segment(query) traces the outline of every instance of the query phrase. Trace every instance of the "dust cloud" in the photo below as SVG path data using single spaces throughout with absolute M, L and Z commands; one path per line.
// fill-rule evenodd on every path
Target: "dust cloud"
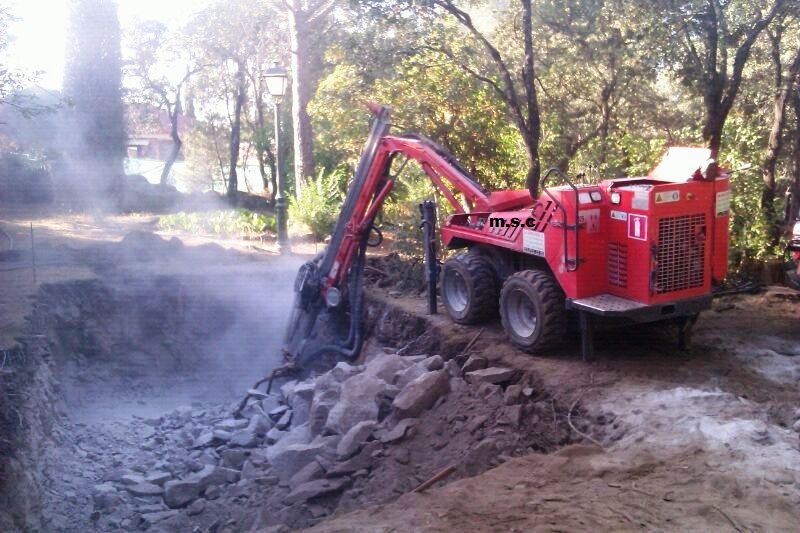
M 54 317 L 52 337 L 59 339 L 75 339 L 68 331 L 83 331 L 78 342 L 62 342 L 61 351 L 69 370 L 66 382 L 71 415 L 84 420 L 120 419 L 131 415 L 152 416 L 181 406 L 211 402 L 234 402 L 240 400 L 252 385 L 282 363 L 281 346 L 292 303 L 294 279 L 302 257 L 261 258 L 212 245 L 186 246 L 176 239 L 166 241 L 150 233 L 129 234 L 121 243 L 100 247 L 92 259 L 100 276 L 93 283 L 70 290 L 45 292 L 44 299 Z

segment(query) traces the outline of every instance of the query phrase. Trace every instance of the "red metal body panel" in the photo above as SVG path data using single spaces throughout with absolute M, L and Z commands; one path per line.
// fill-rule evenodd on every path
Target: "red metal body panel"
M 728 229 L 727 176 L 723 175 L 713 180 L 666 181 L 647 178 L 632 178 L 607 180 L 598 185 L 579 186 L 577 195 L 568 185 L 548 189 L 555 201 L 543 193 L 535 206 L 529 209 L 452 215 L 441 230 L 444 243 L 450 246 L 468 243 L 483 243 L 545 258 L 568 298 L 582 298 L 606 293 L 646 304 L 655 304 L 709 294 L 712 279 L 723 279 L 727 266 Z M 491 227 L 491 219 L 520 220 L 519 226 Z M 564 232 L 564 226 L 575 225 L 577 201 L 577 229 Z M 575 269 L 568 261 L 576 257 L 576 240 L 578 265 Z M 524 221 L 533 216 L 535 223 L 527 228 Z M 613 192 L 619 203 L 611 202 Z

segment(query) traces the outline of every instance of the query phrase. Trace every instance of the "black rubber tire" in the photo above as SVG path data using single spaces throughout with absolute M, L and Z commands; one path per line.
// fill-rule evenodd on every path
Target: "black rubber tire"
M 503 285 L 500 297 L 500 313 L 503 327 L 513 344 L 529 353 L 556 346 L 562 342 L 566 333 L 567 319 L 564 294 L 557 282 L 550 273 L 540 270 L 524 270 L 509 276 Z
M 796 290 L 800 290 L 800 274 L 799 269 L 790 270 L 786 272 L 786 279 L 788 286 Z
M 474 251 L 460 253 L 447 260 L 443 265 L 441 277 L 441 291 L 442 301 L 448 314 L 457 324 L 475 324 L 497 316 L 499 293 L 499 281 L 490 260 Z

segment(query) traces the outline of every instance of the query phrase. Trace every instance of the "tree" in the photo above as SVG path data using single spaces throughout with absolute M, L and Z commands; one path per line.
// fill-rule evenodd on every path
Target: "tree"
M 88 190 L 109 189 L 120 195 L 123 171 L 122 163 L 125 153 L 125 135 L 121 82 L 122 75 L 120 45 L 120 29 L 115 2 L 111 0 L 75 0 L 71 10 L 69 37 L 67 47 L 64 86 L 65 94 L 73 103 L 70 126 L 65 145 L 67 158 L 71 163 L 69 172 L 74 177 L 84 176 Z
M 36 81 L 37 74 L 7 67 L 5 63 L 9 39 L 8 27 L 15 19 L 8 6 L 0 6 L 0 107 L 7 107 L 12 109 L 24 118 L 28 118 L 52 110 L 53 106 L 43 105 L 33 93 L 24 89 Z
M 284 42 L 285 28 L 275 10 L 270 4 L 261 2 L 254 3 L 247 0 L 237 0 L 230 2 L 218 2 L 211 5 L 195 17 L 186 30 L 191 33 L 190 39 L 198 57 L 207 66 L 193 84 L 199 115 L 214 113 L 220 108 L 225 109 L 229 125 L 228 148 L 228 195 L 233 199 L 238 189 L 238 167 L 243 146 L 247 148 L 255 142 L 263 179 L 264 175 L 263 163 L 270 160 L 268 136 L 263 97 L 264 87 L 260 76 L 270 63 L 280 59 L 280 49 L 277 43 Z M 251 128 L 242 128 L 243 122 Z M 254 117 L 247 116 L 252 112 Z
M 241 122 L 242 110 L 247 96 L 246 87 L 246 79 L 244 61 L 237 58 L 235 61 L 236 65 L 235 86 L 235 94 L 234 107 L 232 115 L 229 148 L 229 171 L 228 194 L 229 198 L 235 198 L 238 191 L 238 183 L 237 168 L 239 157 L 241 138 Z
M 783 131 L 785 122 L 787 102 L 800 74 L 800 47 L 799 45 L 785 74 L 781 56 L 781 42 L 783 34 L 783 27 L 781 23 L 775 25 L 775 30 L 769 34 L 771 45 L 771 55 L 774 71 L 773 116 L 762 171 L 763 187 L 761 197 L 761 209 L 765 222 L 770 226 L 774 226 L 776 221 L 775 212 L 776 167 L 783 143 Z M 777 245 L 778 231 L 773 231 L 773 243 Z
M 292 115 L 294 138 L 294 159 L 295 191 L 297 195 L 306 180 L 314 176 L 313 137 L 311 121 L 308 112 L 308 105 L 314 93 L 315 77 L 315 64 L 319 59 L 318 50 L 315 50 L 315 37 L 319 34 L 320 26 L 325 18 L 336 5 L 337 0 L 281 0 L 288 13 L 291 54 L 292 88 Z
M 653 131 L 656 125 L 652 106 L 658 99 L 654 94 L 652 76 L 639 43 L 640 37 L 646 30 L 638 21 L 640 14 L 628 0 L 608 0 L 601 2 L 589 2 L 582 0 L 542 0 L 538 5 L 534 27 L 540 28 L 537 40 L 538 82 L 541 86 L 540 105 L 546 130 L 540 150 L 543 161 L 556 161 L 556 166 L 565 171 L 582 151 L 593 168 L 603 171 L 626 172 L 628 168 L 614 168 L 619 160 L 612 136 L 633 134 L 641 136 Z
M 539 146 L 541 135 L 541 125 L 535 80 L 534 53 L 532 26 L 532 9 L 531 0 L 520 0 L 521 13 L 521 27 L 523 58 L 520 79 L 515 79 L 509 61 L 482 31 L 475 24 L 470 14 L 460 8 L 451 0 L 431 0 L 431 5 L 442 9 L 453 17 L 484 50 L 494 67 L 496 76 L 485 75 L 450 49 L 438 47 L 437 49 L 456 63 L 461 69 L 490 86 L 505 105 L 512 121 L 519 131 L 525 146 L 528 165 L 525 184 L 533 196 L 537 190 L 541 172 L 539 154 Z
M 171 150 L 162 170 L 160 181 L 161 186 L 166 185 L 173 166 L 179 155 L 183 144 L 179 130 L 179 119 L 182 114 L 181 102 L 183 90 L 189 79 L 203 68 L 180 52 L 185 49 L 178 36 L 169 35 L 165 26 L 159 22 L 147 21 L 138 24 L 130 34 L 132 55 L 127 62 L 127 75 L 139 80 L 138 95 L 146 103 L 165 110 L 170 120 L 170 133 L 173 143 Z M 185 73 L 175 76 L 176 66 L 185 63 Z
M 800 80 L 797 80 L 792 94 L 792 101 L 795 123 L 792 134 L 793 142 L 791 158 L 791 177 L 792 201 L 789 207 L 789 213 L 790 221 L 796 220 L 800 214 Z
M 702 95 L 705 113 L 702 135 L 711 151 L 713 158 L 718 158 L 724 125 L 739 92 L 744 69 L 757 38 L 779 13 L 784 6 L 785 0 L 772 0 L 764 14 L 759 6 L 748 0 L 739 1 L 705 0 L 670 0 L 666 17 L 670 36 L 660 44 L 672 55 L 677 47 L 678 65 L 676 69 L 683 80 Z

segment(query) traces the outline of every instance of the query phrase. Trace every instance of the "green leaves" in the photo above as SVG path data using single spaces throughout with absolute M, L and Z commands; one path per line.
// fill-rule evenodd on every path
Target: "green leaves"
M 330 235 L 338 217 L 344 195 L 342 184 L 349 174 L 344 170 L 338 170 L 328 173 L 320 172 L 317 178 L 309 181 L 302 189 L 297 199 L 291 198 L 289 206 L 289 220 L 294 225 L 311 232 L 316 239 L 322 239 Z
M 275 231 L 275 220 L 274 216 L 242 209 L 223 209 L 203 212 L 180 212 L 160 217 L 158 225 L 159 229 L 167 231 L 176 230 L 194 234 L 200 234 L 239 238 L 261 235 L 266 230 Z

